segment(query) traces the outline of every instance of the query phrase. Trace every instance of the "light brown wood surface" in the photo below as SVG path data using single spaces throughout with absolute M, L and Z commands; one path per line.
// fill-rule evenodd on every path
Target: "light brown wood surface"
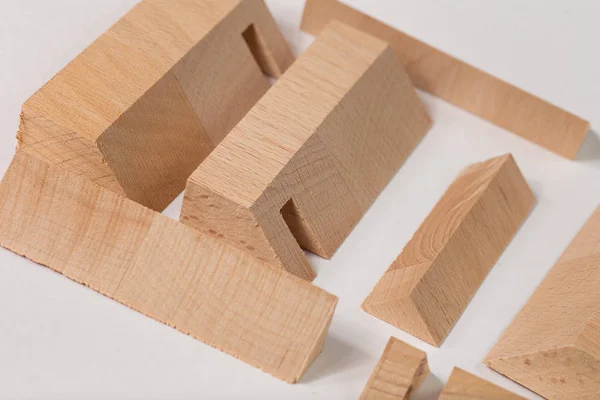
M 449 380 L 445 386 L 438 400 L 525 400 L 525 398 L 521 397 L 458 368 L 454 368 L 453 372 Z
M 393 337 L 391 337 L 360 398 L 362 400 L 403 400 L 408 399 L 413 390 L 419 387 L 429 373 L 426 353 L 411 346 Z
M 35 262 L 46 266 L 113 299 L 287 382 L 296 382 L 321 351 L 337 301 L 334 296 L 278 268 L 272 267 L 244 252 L 105 189 L 84 178 L 38 160 L 23 149 L 17 153 L 0 186 L 0 245 Z
M 184 188 L 187 179 L 200 163 L 270 87 L 266 74 L 277 78 L 293 61 L 293 56 L 268 10 L 262 0 L 143 0 L 30 98 L 23 106 L 18 137 L 20 145 L 28 146 L 40 159 L 87 178 L 103 187 L 158 211 L 164 209 Z
M 553 400 L 599 399 L 600 393 L 600 206 L 576 237 L 486 358 L 488 366 L 544 397 Z
M 466 167 L 449 188 L 362 305 L 364 311 L 429 343 L 438 346 L 442 343 L 491 269 L 510 242 L 534 205 L 535 199 L 512 156 L 509 154 Z
M 560 155 L 571 159 L 575 157 L 589 129 L 589 122 L 465 63 L 336 0 L 307 0 L 302 25 L 302 29 L 316 36 L 332 20 L 338 20 L 388 42 L 399 57 L 412 81 L 417 87 L 428 92 Z
M 191 176 L 186 189 L 181 216 L 183 222 L 199 230 L 213 235 L 254 254 L 269 264 L 279 266 L 304 279 L 313 279 L 315 275 L 300 246 L 325 258 L 330 258 L 429 129 L 430 120 L 411 83 L 395 55 L 385 43 L 345 25 L 334 23 L 326 29 L 314 43 L 232 131 Z

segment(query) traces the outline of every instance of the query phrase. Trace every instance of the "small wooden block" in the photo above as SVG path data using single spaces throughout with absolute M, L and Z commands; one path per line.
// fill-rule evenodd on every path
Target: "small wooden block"
M 189 179 L 181 213 L 183 222 L 203 232 L 207 232 L 247 251 L 273 265 L 279 266 L 300 277 L 311 280 L 315 275 L 300 246 L 323 257 L 330 258 L 429 129 L 430 120 L 411 83 L 391 49 L 383 42 L 342 24 L 333 22 L 198 168 Z
M 548 399 L 564 400 L 583 399 L 594 400 L 600 398 L 600 206 L 585 225 L 487 357 L 486 362 L 489 367 Z
M 23 151 L 18 151 L 0 186 L 0 245 L 35 262 L 42 264 L 113 299 L 287 382 L 296 382 L 321 351 L 337 301 L 335 297 L 303 280 L 262 262 L 248 254 L 103 188 L 84 178 L 43 162 Z
M 401 400 L 408 399 L 412 391 L 419 387 L 429 373 L 426 353 L 411 346 L 393 337 L 391 337 L 360 398 L 362 400 Z
M 187 179 L 200 163 L 270 87 L 266 74 L 277 77 L 293 62 L 293 56 L 268 10 L 262 0 L 143 0 L 28 100 L 23 106 L 18 141 L 44 161 L 85 177 L 101 186 L 160 212 L 183 190 Z
M 409 36 L 336 0 L 307 0 L 302 25 L 302 29 L 316 36 L 332 20 L 337 20 L 354 27 L 388 42 L 397 54 L 415 86 L 430 93 L 562 156 L 574 159 L 589 129 L 588 122 L 539 98 L 486 73 Z
M 535 199 L 511 154 L 474 164 L 465 169 L 443 196 L 400 255 L 377 284 L 362 306 L 364 311 L 429 343 L 438 346 L 442 343 L 487 275 L 532 209 Z
M 458 368 L 454 368 L 453 372 L 448 382 L 440 395 L 439 400 L 525 400 L 525 398 L 521 397 L 471 374 Z

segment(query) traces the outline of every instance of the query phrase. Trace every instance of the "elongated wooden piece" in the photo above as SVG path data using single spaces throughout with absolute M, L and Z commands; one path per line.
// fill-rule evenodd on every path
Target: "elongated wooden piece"
M 474 164 L 466 168 L 446 192 L 396 260 L 377 284 L 362 306 L 363 310 L 437 347 L 442 343 L 487 275 L 532 209 L 535 199 L 512 156 L 508 154 L 482 163 Z
M 0 245 L 50 268 L 107 296 L 285 381 L 296 382 L 313 360 L 321 351 L 337 300 L 334 296 L 277 268 L 269 266 L 246 253 L 103 188 L 84 178 L 38 160 L 23 149 L 15 157 L 0 186 Z
M 184 188 L 187 179 L 200 163 L 270 87 L 264 73 L 278 78 L 293 61 L 293 57 L 278 28 L 262 0 L 143 0 L 28 100 L 23 107 L 18 137 L 20 144 L 26 146 L 40 159 L 87 178 L 103 187 L 158 211 L 164 209 Z
M 305 279 L 314 279 L 314 273 L 299 245 L 323 257 L 331 257 L 378 195 L 422 138 L 430 126 L 430 120 L 412 85 L 391 49 L 383 42 L 342 24 L 333 23 L 298 60 L 191 176 L 186 189 L 181 221 L 201 231 L 207 232 L 256 255 L 264 261 L 283 268 Z
M 453 372 L 448 382 L 440 395 L 439 400 L 524 400 L 526 399 L 508 391 L 458 368 L 454 368 Z
M 360 398 L 362 400 L 401 400 L 408 399 L 412 391 L 420 386 L 429 373 L 426 353 L 411 346 L 393 337 L 391 337 Z
M 574 159 L 589 129 L 588 122 L 539 98 L 467 64 L 336 0 L 307 0 L 302 25 L 302 29 L 316 36 L 332 20 L 338 20 L 388 42 L 397 54 L 415 86 L 430 93 L 562 156 Z
M 486 358 L 489 367 L 548 399 L 556 400 L 597 399 L 600 394 L 600 206 L 587 222 L 528 302 Z

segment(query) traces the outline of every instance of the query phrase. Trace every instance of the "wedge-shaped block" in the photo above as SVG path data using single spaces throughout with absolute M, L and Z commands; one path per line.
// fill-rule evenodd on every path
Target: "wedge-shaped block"
M 535 199 L 512 156 L 506 155 L 480 163 L 474 164 L 465 169 L 449 188 L 395 261 L 377 284 L 362 306 L 363 310 L 437 347 L 442 343 L 487 275 L 532 209 Z
M 50 166 L 23 151 L 19 150 L 0 186 L 0 245 L 62 274 L 140 312 L 288 382 L 297 382 L 312 361 L 321 351 L 337 300 L 334 296 L 280 269 L 267 265 L 248 254 L 103 188 L 83 178 L 54 166 Z
M 430 93 L 562 156 L 574 159 L 589 129 L 589 123 L 582 119 L 539 98 L 465 63 L 348 6 L 337 0 L 307 0 L 302 25 L 302 29 L 316 36 L 332 20 L 337 20 L 354 27 L 388 42 L 399 57 L 412 81 L 417 87 Z
M 143 0 L 24 103 L 18 137 L 20 144 L 26 146 L 44 161 L 83 176 L 105 188 L 129 198 L 155 210 L 162 210 L 183 190 L 187 179 L 200 163 L 271 86 L 264 74 L 278 77 L 293 61 L 293 57 L 279 30 L 262 0 Z
M 489 367 L 548 399 L 555 400 L 597 399 L 600 395 L 600 208 L 598 208 L 579 233 L 487 357 L 486 362 Z
M 273 265 L 279 266 L 305 279 L 314 279 L 314 271 L 298 245 L 328 259 L 333 254 L 428 130 L 430 120 L 411 83 L 392 51 L 384 42 L 338 23 L 333 23 L 298 60 L 232 131 L 191 176 L 186 189 L 181 221 L 199 230 L 215 235 Z
M 458 368 L 454 368 L 453 372 L 448 382 L 440 395 L 439 400 L 525 400 L 525 398 L 521 397 Z
M 412 391 L 420 386 L 429 373 L 426 353 L 411 346 L 393 337 L 391 337 L 360 398 L 362 400 L 401 400 L 408 399 Z

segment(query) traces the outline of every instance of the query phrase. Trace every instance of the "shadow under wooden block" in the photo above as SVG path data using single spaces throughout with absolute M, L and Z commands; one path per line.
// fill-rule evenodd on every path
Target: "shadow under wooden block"
M 504 155 L 466 168 L 449 188 L 398 257 L 365 300 L 362 306 L 364 311 L 437 347 L 443 342 L 481 284 L 532 209 L 535 199 L 512 156 Z
M 564 157 L 574 160 L 590 126 L 588 122 L 539 98 L 467 64 L 336 0 L 307 0 L 302 23 L 302 29 L 316 36 L 332 20 L 337 20 L 354 27 L 388 42 L 399 57 L 412 81 L 417 87 L 430 93 Z
M 293 56 L 268 10 L 262 0 L 143 0 L 24 103 L 18 137 L 20 145 L 28 146 L 30 152 L 46 162 L 83 176 L 103 187 L 160 212 L 184 189 L 187 178 L 270 87 L 266 74 L 278 78 L 293 61 Z
M 508 391 L 458 368 L 454 368 L 451 377 L 440 395 L 439 400 L 526 400 L 526 399 Z
M 314 273 L 298 243 L 306 249 L 323 257 L 330 258 L 429 129 L 430 120 L 411 83 L 392 51 L 384 42 L 338 23 L 333 23 L 298 60 L 198 168 L 189 179 L 182 208 L 182 221 L 198 230 L 210 233 L 254 254 L 270 264 L 279 266 L 305 279 L 314 279 Z
M 113 299 L 287 382 L 298 381 L 312 361 L 320 354 L 337 301 L 335 297 L 303 280 L 258 260 L 251 255 L 140 205 L 58 167 L 46 164 L 25 152 L 19 150 L 0 185 L 0 245 L 35 262 L 42 264 Z
M 425 379 L 429 373 L 426 353 L 411 346 L 393 337 L 391 337 L 360 398 L 362 400 L 400 400 L 409 399 L 410 395 L 414 389 L 418 388 Z
M 486 358 L 488 366 L 542 396 L 550 400 L 597 399 L 600 394 L 600 208 L 598 208 L 581 230 L 522 310 Z

